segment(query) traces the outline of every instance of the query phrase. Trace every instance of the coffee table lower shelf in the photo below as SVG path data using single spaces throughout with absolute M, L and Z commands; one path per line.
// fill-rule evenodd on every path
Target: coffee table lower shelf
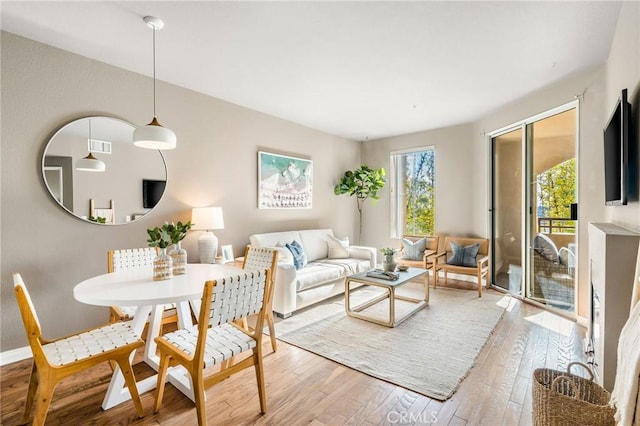
M 348 316 L 364 320 L 388 327 L 394 327 L 404 321 L 409 317 L 428 305 L 429 301 L 429 290 L 427 270 L 420 268 L 409 268 L 408 271 L 400 273 L 400 278 L 395 281 L 389 281 L 365 276 L 367 272 L 364 272 L 347 277 L 345 284 L 345 309 Z M 356 306 L 351 307 L 351 283 L 355 283 L 377 287 L 384 289 L 384 293 Z M 396 294 L 396 289 L 420 276 L 424 276 L 424 300 Z M 361 312 L 366 309 L 389 298 L 389 316 L 387 321 L 382 320 Z M 415 303 L 414 307 L 399 318 L 396 318 L 396 300 L 400 300 Z

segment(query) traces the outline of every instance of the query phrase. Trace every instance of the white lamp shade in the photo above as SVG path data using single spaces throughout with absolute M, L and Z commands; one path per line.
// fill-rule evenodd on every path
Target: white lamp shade
M 224 224 L 222 211 L 222 207 L 203 207 L 201 208 L 193 208 L 191 221 L 193 225 L 192 230 L 203 230 L 224 229 Z
M 96 158 L 90 153 L 85 157 L 77 160 L 76 165 L 76 170 L 82 171 L 99 172 L 105 172 L 106 167 L 104 162 Z
M 155 116 L 151 123 L 136 128 L 133 134 L 133 142 L 136 146 L 149 149 L 167 150 L 176 148 L 177 138 L 173 131 L 160 125 Z

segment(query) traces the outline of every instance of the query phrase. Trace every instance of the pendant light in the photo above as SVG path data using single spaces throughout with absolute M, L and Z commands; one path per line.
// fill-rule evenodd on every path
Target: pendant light
M 89 125 L 89 139 L 88 137 L 89 145 L 89 153 L 86 157 L 79 159 L 76 163 L 76 170 L 82 171 L 99 172 L 104 172 L 106 168 L 105 163 L 94 156 L 91 151 L 91 120 L 89 117 L 88 121 Z
M 175 133 L 169 129 L 163 126 L 158 122 L 156 114 L 156 74 L 155 41 L 156 31 L 162 29 L 164 25 L 163 21 L 158 18 L 150 16 L 146 16 L 142 19 L 153 31 L 153 103 L 154 115 L 152 120 L 148 125 L 137 127 L 133 135 L 133 144 L 139 147 L 151 149 L 175 149 L 177 140 Z

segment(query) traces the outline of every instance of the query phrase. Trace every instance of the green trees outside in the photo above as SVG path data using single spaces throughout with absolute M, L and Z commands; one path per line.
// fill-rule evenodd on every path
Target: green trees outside
M 405 192 L 404 201 L 405 220 L 404 227 L 404 234 L 411 235 L 433 235 L 435 227 L 435 150 L 426 150 L 403 155 L 404 171 L 404 188 Z
M 538 217 L 562 218 L 570 218 L 571 214 L 570 207 L 572 203 L 575 203 L 576 197 L 575 185 L 576 179 L 576 159 L 572 158 L 549 169 L 537 176 L 537 213 Z

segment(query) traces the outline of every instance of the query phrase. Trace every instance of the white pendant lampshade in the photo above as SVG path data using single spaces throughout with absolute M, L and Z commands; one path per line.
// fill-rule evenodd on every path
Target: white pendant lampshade
M 165 127 L 162 127 L 155 116 L 150 123 L 144 126 L 137 127 L 133 134 L 134 145 L 144 148 L 151 149 L 173 149 L 176 147 L 177 137 L 173 131 Z
M 91 120 L 89 117 L 88 122 L 89 137 L 88 140 L 89 152 L 87 156 L 76 161 L 76 170 L 82 171 L 97 172 L 104 172 L 106 169 L 105 163 L 94 156 L 91 151 L 91 143 L 92 139 L 91 128 Z
M 91 152 L 85 157 L 77 160 L 76 165 L 76 170 L 82 171 L 99 172 L 104 172 L 106 169 L 105 163 L 93 156 Z
M 191 230 L 203 230 L 207 231 L 198 239 L 198 247 L 200 259 L 200 263 L 214 263 L 217 254 L 218 244 L 218 240 L 211 230 L 218 229 L 224 229 L 224 224 L 222 211 L 222 207 L 204 207 L 202 208 L 193 208 L 191 222 L 193 225 Z
M 162 20 L 158 18 L 149 16 L 145 16 L 143 20 L 153 31 L 153 108 L 154 116 L 152 120 L 149 124 L 136 128 L 133 135 L 133 142 L 136 146 L 149 149 L 158 149 L 163 150 L 172 149 L 176 148 L 177 138 L 173 131 L 161 125 L 157 120 L 156 107 L 156 83 L 155 32 L 163 28 L 164 24 Z

